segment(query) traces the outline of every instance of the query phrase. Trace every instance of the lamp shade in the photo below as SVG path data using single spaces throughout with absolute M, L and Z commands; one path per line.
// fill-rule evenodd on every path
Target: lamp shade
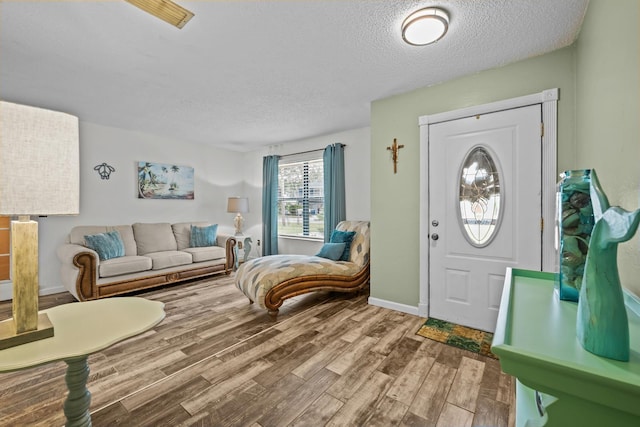
M 232 213 L 244 213 L 249 212 L 248 198 L 240 197 L 229 197 L 228 199 L 227 212 Z
M 0 101 L 0 215 L 62 215 L 79 213 L 79 137 L 78 118 L 69 114 Z

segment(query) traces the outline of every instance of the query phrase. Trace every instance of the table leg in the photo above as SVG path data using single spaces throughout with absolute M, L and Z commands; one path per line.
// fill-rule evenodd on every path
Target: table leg
M 64 411 L 67 421 L 65 425 L 68 427 L 91 427 L 91 418 L 89 410 L 91 398 L 91 394 L 86 387 L 86 383 L 89 375 L 89 368 L 86 356 L 76 358 L 65 360 L 68 366 L 65 378 L 68 390 L 68 395 L 64 405 Z

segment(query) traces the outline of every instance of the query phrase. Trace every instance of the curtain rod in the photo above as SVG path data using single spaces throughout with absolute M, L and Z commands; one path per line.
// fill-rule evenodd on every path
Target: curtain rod
M 297 155 L 311 153 L 320 151 L 324 151 L 324 148 L 320 148 L 322 149 L 317 149 L 304 151 L 285 155 L 279 155 L 279 157 L 284 157 L 295 156 Z M 340 145 L 344 147 L 348 146 L 346 144 L 342 144 L 340 143 Z

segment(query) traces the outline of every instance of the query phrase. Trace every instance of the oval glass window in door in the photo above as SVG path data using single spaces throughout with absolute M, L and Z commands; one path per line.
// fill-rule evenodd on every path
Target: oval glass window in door
M 461 172 L 459 176 L 459 218 L 464 236 L 470 244 L 476 247 L 483 247 L 488 245 L 496 234 L 499 226 L 502 214 L 501 203 L 502 197 L 501 182 L 501 175 L 496 163 L 487 148 L 480 146 L 476 146 L 467 154 L 462 163 Z

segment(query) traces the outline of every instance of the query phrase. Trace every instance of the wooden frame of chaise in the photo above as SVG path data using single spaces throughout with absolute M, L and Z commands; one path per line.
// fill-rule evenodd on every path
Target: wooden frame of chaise
M 317 291 L 358 292 L 365 288 L 369 282 L 370 273 L 369 262 L 369 235 L 370 227 L 368 221 L 341 221 L 335 229 L 342 231 L 355 231 L 356 233 L 350 246 L 349 261 L 335 261 L 317 256 L 299 255 L 273 255 L 253 259 L 241 265 L 236 274 L 236 285 L 247 297 L 251 303 L 256 303 L 270 314 L 275 316 L 285 300 L 300 295 Z

